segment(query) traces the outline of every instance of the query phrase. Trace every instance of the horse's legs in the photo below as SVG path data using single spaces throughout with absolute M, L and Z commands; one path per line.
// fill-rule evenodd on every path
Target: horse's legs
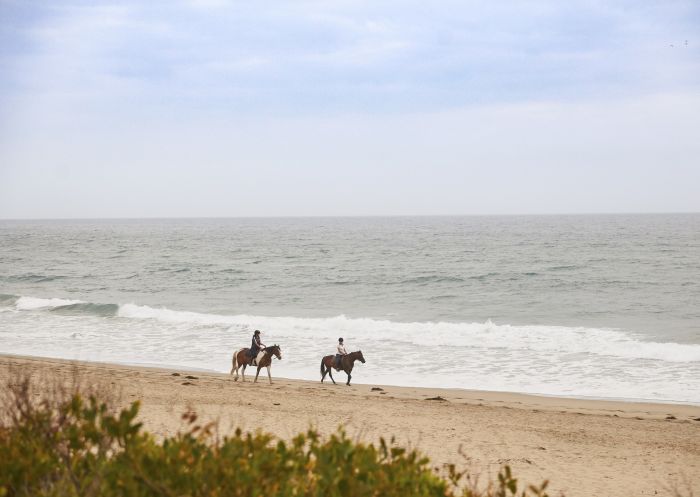
M 247 367 L 247 365 L 248 364 L 244 363 L 242 365 L 241 375 L 242 377 L 242 381 L 245 382 L 245 371 Z
M 346 385 L 350 387 L 351 375 L 348 371 L 347 375 L 348 377 Z
M 257 370 L 254 382 L 255 383 L 257 382 L 260 370 L 261 370 L 261 366 L 259 366 L 258 365 Z
M 233 375 L 235 370 L 235 374 L 234 381 L 238 381 L 238 369 L 239 365 L 238 364 L 237 357 L 238 351 L 235 351 L 232 358 L 232 367 L 229 375 Z
M 270 373 L 271 367 L 272 366 L 267 366 L 267 371 L 270 385 L 271 383 L 272 385 L 271 375 L 271 371 Z
M 336 383 L 332 375 L 332 367 L 328 367 L 327 370 L 329 376 L 333 382 L 333 384 L 337 384 Z
M 325 368 L 323 362 L 321 364 L 321 383 L 323 383 L 325 377 L 328 372 Z

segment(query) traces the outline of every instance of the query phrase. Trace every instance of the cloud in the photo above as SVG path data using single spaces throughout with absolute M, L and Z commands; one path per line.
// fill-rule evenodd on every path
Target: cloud
M 695 136 L 700 108 L 700 40 L 693 37 L 700 20 L 700 7 L 693 2 L 444 2 L 438 7 L 419 2 L 223 2 L 135 3 L 55 2 L 49 7 L 29 2 L 0 2 L 0 170 L 0 217 L 28 216 L 251 215 L 298 214 L 471 213 L 586 211 L 698 210 Z
M 84 94 L 98 99 L 113 96 L 122 108 L 124 96 L 138 109 L 149 103 L 210 108 L 229 107 L 237 112 L 300 113 L 363 111 L 370 112 L 447 109 L 476 103 L 639 95 L 699 88 L 698 48 L 695 43 L 670 53 L 669 40 L 686 36 L 697 26 L 698 8 L 686 3 L 604 4 L 577 1 L 563 6 L 552 2 L 518 3 L 446 3 L 439 9 L 416 3 L 253 3 L 199 2 L 141 4 L 55 4 L 48 15 L 24 26 L 12 38 L 29 40 L 14 54 L 2 58 L 4 85 L 20 95 L 62 94 L 77 97 L 76 105 L 86 105 L 79 100 Z

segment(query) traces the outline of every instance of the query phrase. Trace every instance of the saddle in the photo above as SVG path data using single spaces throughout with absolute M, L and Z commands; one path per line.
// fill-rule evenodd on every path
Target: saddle
M 260 349 L 258 352 L 257 356 L 253 355 L 251 351 L 249 349 L 248 354 L 250 358 L 250 366 L 257 366 L 257 362 L 258 358 L 261 354 L 263 354 L 265 349 Z

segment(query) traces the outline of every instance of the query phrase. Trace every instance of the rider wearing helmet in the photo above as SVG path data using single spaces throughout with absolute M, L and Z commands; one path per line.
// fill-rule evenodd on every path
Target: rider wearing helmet
M 339 369 L 341 364 L 342 357 L 348 354 L 346 350 L 343 342 L 343 338 L 339 338 L 338 340 L 337 351 L 335 359 L 335 367 Z
M 255 361 L 259 352 L 266 347 L 261 341 L 260 336 L 261 332 L 259 330 L 255 330 L 252 340 L 250 351 L 251 359 L 251 365 L 255 365 Z

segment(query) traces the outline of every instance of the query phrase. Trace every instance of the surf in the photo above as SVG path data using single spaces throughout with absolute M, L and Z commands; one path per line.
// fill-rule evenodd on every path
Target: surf
M 135 304 L 95 303 L 55 297 L 49 298 L 3 295 L 0 302 L 18 311 L 33 311 L 76 316 L 87 315 L 141 321 L 147 320 L 168 325 L 226 327 L 233 331 L 254 328 L 267 329 L 293 340 L 303 340 L 309 337 L 322 336 L 330 332 L 363 341 L 389 340 L 393 343 L 409 346 L 439 346 L 501 350 L 505 353 L 518 354 L 531 353 L 566 355 L 587 354 L 621 359 L 662 361 L 672 363 L 685 363 L 700 362 L 700 345 L 669 342 L 645 341 L 632 331 L 614 329 L 549 325 L 522 325 L 498 324 L 488 320 L 484 322 L 402 322 L 365 317 L 355 318 L 344 315 L 325 317 L 264 316 L 245 314 L 213 314 Z

